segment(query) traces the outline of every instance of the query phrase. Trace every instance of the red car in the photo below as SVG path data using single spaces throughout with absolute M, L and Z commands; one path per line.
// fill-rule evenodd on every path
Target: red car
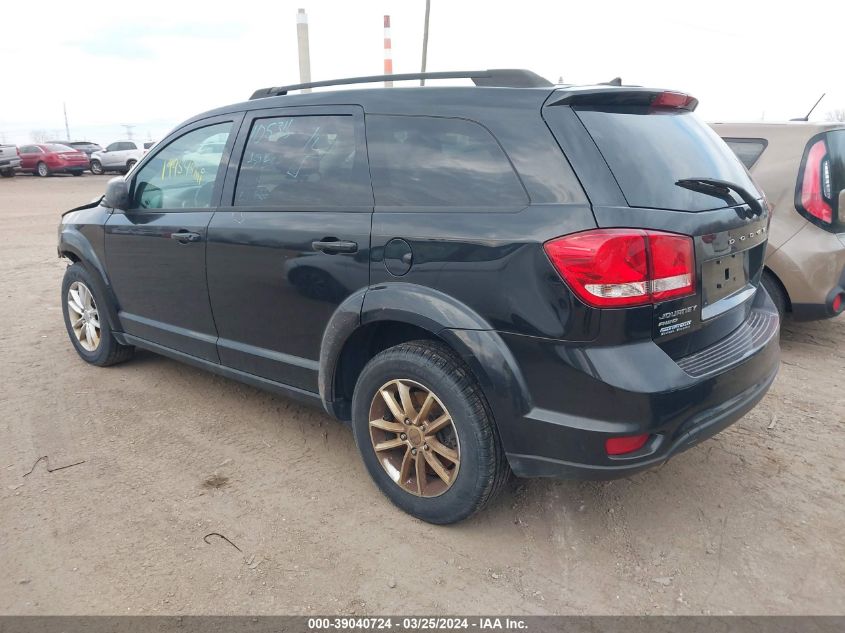
M 61 144 L 35 144 L 21 146 L 19 149 L 21 161 L 20 169 L 24 172 L 28 172 L 43 177 L 56 173 L 70 173 L 78 177 L 89 168 L 89 159 L 85 153 Z

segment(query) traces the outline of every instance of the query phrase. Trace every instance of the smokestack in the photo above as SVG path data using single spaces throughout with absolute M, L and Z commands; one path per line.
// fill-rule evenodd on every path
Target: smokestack
M 384 15 L 384 75 L 393 75 L 392 52 L 391 38 L 390 31 L 390 15 Z M 393 87 L 393 81 L 385 81 L 384 83 L 385 87 Z
M 307 83 L 311 81 L 310 58 L 308 20 L 307 15 L 304 9 L 300 8 L 297 14 L 297 28 L 300 83 Z M 301 92 L 310 92 L 310 89 L 306 89 Z

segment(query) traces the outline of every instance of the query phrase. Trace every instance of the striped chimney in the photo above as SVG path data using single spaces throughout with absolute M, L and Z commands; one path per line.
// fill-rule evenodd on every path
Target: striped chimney
M 393 75 L 392 47 L 391 43 L 390 26 L 390 15 L 384 15 L 384 75 Z M 384 83 L 385 87 L 393 87 L 393 81 L 385 81 Z

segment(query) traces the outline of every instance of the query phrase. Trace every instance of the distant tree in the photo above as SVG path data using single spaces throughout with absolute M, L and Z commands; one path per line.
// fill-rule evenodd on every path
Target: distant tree
M 833 110 L 826 113 L 825 118 L 828 121 L 841 122 L 845 122 L 845 108 L 839 108 Z
M 47 140 L 49 136 L 49 131 L 42 129 L 38 129 L 36 130 L 32 130 L 30 133 L 31 138 L 34 143 L 43 143 Z

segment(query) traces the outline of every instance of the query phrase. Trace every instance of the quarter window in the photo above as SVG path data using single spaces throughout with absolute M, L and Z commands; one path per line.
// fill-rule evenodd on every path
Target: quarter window
M 219 173 L 224 149 L 231 131 L 231 121 L 194 130 L 179 137 L 162 148 L 141 169 L 135 178 L 131 208 L 138 209 L 208 208 L 211 204 L 214 186 Z M 215 151 L 205 151 L 213 146 Z
M 235 206 L 372 206 L 372 192 L 367 173 L 366 156 L 356 138 L 356 122 L 353 116 L 338 115 L 334 116 L 294 116 L 257 119 L 253 122 L 244 150 L 237 181 L 234 202 Z
M 392 206 L 418 206 L 505 207 L 523 206 L 528 203 L 527 195 L 504 152 L 489 132 L 479 124 L 461 119 L 409 116 L 367 116 L 367 140 L 376 204 Z
M 723 139 L 726 143 L 737 156 L 747 169 L 751 169 L 766 148 L 767 142 L 763 139 L 727 138 Z

